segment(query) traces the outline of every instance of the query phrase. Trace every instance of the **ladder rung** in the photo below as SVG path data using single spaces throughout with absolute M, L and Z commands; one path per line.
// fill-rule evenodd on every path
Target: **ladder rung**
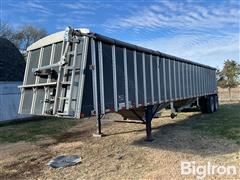
M 69 97 L 58 97 L 58 99 L 67 100 L 69 100 Z M 76 101 L 78 99 L 71 99 L 71 101 Z
M 65 82 L 61 82 L 61 84 L 66 85 L 70 85 L 72 83 L 69 81 Z
M 65 113 L 57 113 L 58 115 L 62 115 L 62 116 L 66 115 L 67 116 L 69 114 Z
M 68 70 L 73 70 L 74 68 L 73 66 L 69 66 L 65 68 Z M 75 70 L 78 71 L 81 69 L 79 68 L 75 68 Z
M 65 86 L 63 85 L 67 85 L 71 86 L 71 83 L 72 82 L 61 82 L 62 85 Z M 78 82 L 73 82 L 72 86 L 73 84 L 73 86 L 77 86 L 78 84 Z
M 72 116 L 74 114 L 73 111 L 70 111 L 69 115 L 67 112 L 59 112 L 56 114 L 63 116 L 70 116 L 68 115 Z
M 70 55 L 74 55 L 74 51 L 70 51 L 66 54 Z
M 73 70 L 75 68 L 72 66 L 71 66 L 64 67 L 68 70 Z
M 57 97 L 60 99 L 64 100 L 68 100 L 70 98 L 66 97 Z
M 74 51 L 70 51 L 66 54 L 70 55 L 74 55 Z M 81 55 L 82 53 L 83 52 L 79 52 L 75 55 Z
M 73 67 L 71 66 L 66 66 L 68 67 L 64 67 L 69 70 L 73 69 Z

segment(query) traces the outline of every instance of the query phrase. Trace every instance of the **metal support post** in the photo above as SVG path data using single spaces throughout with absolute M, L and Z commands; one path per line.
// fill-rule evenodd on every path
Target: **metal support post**
M 145 112 L 146 128 L 146 136 L 147 134 L 146 139 L 146 141 L 150 141 L 154 140 L 152 138 L 151 130 L 152 132 L 151 122 L 154 114 L 153 113 L 153 109 L 154 105 L 148 105 L 147 107 L 146 105 Z
M 103 135 L 101 128 L 101 121 L 104 116 L 105 115 L 98 114 L 96 117 L 96 124 L 97 130 L 96 128 L 96 133 L 93 134 L 94 137 L 102 137 Z
M 171 113 L 170 117 L 173 119 L 177 116 L 176 109 L 174 108 L 174 104 L 175 103 L 171 102 L 170 101 Z
M 172 102 L 170 102 L 171 112 L 171 113 L 175 113 L 174 103 Z

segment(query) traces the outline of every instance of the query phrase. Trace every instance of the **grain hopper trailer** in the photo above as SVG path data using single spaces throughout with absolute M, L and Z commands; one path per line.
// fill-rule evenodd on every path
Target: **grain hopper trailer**
M 147 134 L 147 139 L 151 139 L 151 121 L 155 113 L 161 109 L 171 104 L 172 109 L 178 109 L 187 104 L 197 103 L 203 113 L 210 113 L 216 111 L 218 106 L 217 90 L 216 85 L 216 69 L 206 65 L 201 64 L 142 47 L 117 40 L 92 32 L 87 29 L 73 29 L 69 27 L 66 30 L 53 34 L 41 39 L 29 46 L 27 50 L 28 54 L 23 85 L 19 86 L 21 90 L 21 96 L 19 108 L 19 113 L 46 116 L 52 116 L 78 118 L 96 116 L 97 126 L 97 134 L 101 136 L 101 119 L 103 115 L 109 112 L 116 112 L 120 113 L 126 111 L 133 112 L 137 115 L 137 110 L 142 109 L 145 113 L 145 118 Z

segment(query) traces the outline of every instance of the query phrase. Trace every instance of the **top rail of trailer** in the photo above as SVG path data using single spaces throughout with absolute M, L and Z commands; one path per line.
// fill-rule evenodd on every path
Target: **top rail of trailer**
M 111 45 L 115 45 L 120 47 L 124 47 L 129 49 L 131 50 L 135 50 L 140 52 L 144 52 L 150 54 L 164 58 L 165 58 L 182 62 L 199 66 L 214 70 L 217 68 L 195 62 L 182 58 L 167 54 L 162 52 L 139 46 L 129 43 L 125 42 L 115 39 L 96 33 L 90 31 L 89 29 L 82 28 L 77 30 L 83 35 L 81 36 L 88 36 L 95 39 Z M 27 51 L 30 51 L 36 49 L 55 43 L 63 41 L 65 37 L 66 31 L 61 31 L 56 33 L 55 33 L 45 37 L 39 40 L 31 45 L 27 48 Z

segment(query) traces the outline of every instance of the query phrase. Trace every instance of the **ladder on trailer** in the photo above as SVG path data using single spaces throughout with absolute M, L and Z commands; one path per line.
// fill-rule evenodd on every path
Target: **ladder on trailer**
M 74 110 L 71 111 L 71 107 L 72 101 L 76 101 L 76 99 L 73 99 L 72 96 L 73 91 L 73 87 L 78 85 L 75 81 L 75 73 L 80 70 L 80 68 L 76 68 L 76 63 L 77 55 L 83 54 L 81 53 L 83 52 L 79 51 L 78 52 L 80 44 L 83 42 L 79 41 L 79 43 L 75 42 L 67 42 L 65 48 L 63 52 L 64 52 L 62 58 L 67 61 L 66 62 L 63 66 L 59 66 L 59 70 L 57 84 L 56 90 L 55 101 L 53 112 L 55 114 L 61 115 L 64 116 L 73 116 L 74 114 Z M 69 61 L 73 60 L 72 61 L 72 62 Z
M 65 116 L 79 117 L 81 107 L 77 107 L 77 101 L 81 101 L 82 94 L 83 88 L 82 89 L 84 78 L 83 70 L 85 69 L 86 63 L 86 59 L 83 55 L 83 51 L 87 51 L 86 45 L 89 40 L 85 37 L 79 35 L 69 38 L 68 36 L 67 40 L 63 41 L 63 48 L 60 61 L 54 64 L 49 65 L 34 69 L 33 70 L 33 74 L 41 76 L 42 73 L 46 73 L 51 74 L 54 67 L 58 67 L 58 74 L 54 96 L 53 107 L 49 112 L 49 110 L 45 111 L 46 114 L 50 114 L 54 115 Z M 79 74 L 77 78 L 76 79 L 76 74 Z M 76 104 L 73 106 L 73 102 Z M 73 95 L 74 92 L 74 97 Z

